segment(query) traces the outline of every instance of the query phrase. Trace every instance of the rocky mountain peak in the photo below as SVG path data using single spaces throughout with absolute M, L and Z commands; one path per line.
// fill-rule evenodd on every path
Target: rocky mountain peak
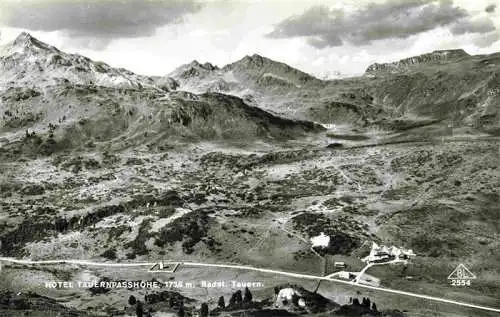
M 60 54 L 61 52 L 57 48 L 43 42 L 37 39 L 28 33 L 26 32 L 21 32 L 15 39 L 9 43 L 0 47 L 0 56 L 4 62 L 8 60 L 28 60 L 32 61 L 37 60 L 43 60 L 55 54 Z
M 215 70 L 218 68 L 218 67 L 208 62 L 203 63 L 203 64 L 199 62 L 196 59 L 189 64 L 189 66 L 197 68 L 199 68 L 210 71 Z
M 217 69 L 218 67 L 208 62 L 202 63 L 201 64 L 198 60 L 194 60 L 188 64 L 180 67 L 182 67 L 186 69 L 192 68 L 199 69 L 209 70 L 209 71 Z
M 13 45 L 29 45 L 32 43 L 39 40 L 37 40 L 30 34 L 26 32 L 21 32 L 16 38 L 13 43 Z
M 21 49 L 31 49 L 33 48 L 46 50 L 51 51 L 59 51 L 54 47 L 49 45 L 37 39 L 30 34 L 26 32 L 21 32 L 16 38 L 10 45 L 12 48 Z
M 44 86 L 57 84 L 61 82 L 74 84 L 95 85 L 111 87 L 131 87 L 135 88 L 154 87 L 165 90 L 174 85 L 166 80 L 156 82 L 156 78 L 139 75 L 122 68 L 114 68 L 104 62 L 97 62 L 78 54 L 72 54 L 61 51 L 55 47 L 40 41 L 27 32 L 22 32 L 10 43 L 0 48 L 0 86 L 8 84 L 22 85 L 28 83 L 34 86 Z
M 432 54 L 441 54 L 448 55 L 461 56 L 459 57 L 466 56 L 471 56 L 465 50 L 461 49 L 449 49 L 445 50 L 436 50 L 431 53 Z
M 252 54 L 254 55 L 247 55 L 239 61 L 239 63 L 261 67 L 267 62 L 271 61 L 271 60 L 267 58 L 257 54 Z
M 236 70 L 246 72 L 248 71 L 255 72 L 253 71 L 260 72 L 264 70 L 264 68 L 268 70 L 273 69 L 277 69 L 292 68 L 287 65 L 283 63 L 275 61 L 266 57 L 256 54 L 252 55 L 247 55 L 239 60 L 230 64 L 225 65 L 223 68 L 225 70 Z
M 193 61 L 186 65 L 186 66 L 191 67 L 200 67 L 201 65 L 202 64 L 198 62 L 200 61 L 194 60 Z
M 174 71 L 168 75 L 175 78 L 181 78 L 186 79 L 194 77 L 198 77 L 202 75 L 205 75 L 213 71 L 218 69 L 218 67 L 208 62 L 203 63 L 203 64 L 196 60 L 194 60 L 187 64 L 181 66 L 174 70 Z

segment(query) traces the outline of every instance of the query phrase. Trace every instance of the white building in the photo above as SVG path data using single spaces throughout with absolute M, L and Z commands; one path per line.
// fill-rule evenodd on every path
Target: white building
M 321 234 L 315 237 L 313 237 L 310 239 L 312 244 L 312 247 L 328 247 L 330 242 L 330 237 L 321 232 Z
M 367 263 L 374 262 L 382 262 L 386 260 L 389 261 L 403 261 L 408 260 L 416 256 L 412 249 L 399 248 L 394 246 L 389 247 L 385 246 L 379 246 L 377 243 L 373 242 L 372 247 L 370 253 L 367 257 L 363 258 L 362 261 Z
M 353 274 L 353 273 L 345 271 L 340 271 L 336 276 L 342 279 L 350 280 Z
M 283 306 L 285 301 L 291 304 L 293 296 L 295 295 L 299 297 L 299 306 L 300 304 L 300 299 L 302 299 L 302 295 L 293 288 L 282 288 L 277 295 L 275 305 L 278 307 Z M 305 301 L 304 304 L 305 306 Z

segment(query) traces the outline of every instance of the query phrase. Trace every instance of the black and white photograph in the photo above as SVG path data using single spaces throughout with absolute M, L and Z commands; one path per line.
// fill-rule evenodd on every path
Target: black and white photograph
M 0 0 L 0 317 L 294 317 L 492 317 L 500 315 L 500 6 L 498 0 Z

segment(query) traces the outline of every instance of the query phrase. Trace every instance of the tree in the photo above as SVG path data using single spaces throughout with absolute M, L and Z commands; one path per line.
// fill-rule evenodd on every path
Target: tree
M 242 294 L 241 290 L 239 290 L 232 294 L 229 302 L 229 306 L 233 306 L 240 305 L 242 302 Z
M 366 307 L 370 308 L 370 302 L 369 298 L 367 298 L 363 297 L 362 301 L 362 305 Z
M 275 294 L 278 295 L 280 291 L 280 288 L 277 286 L 275 286 L 274 289 Z
M 356 306 L 360 306 L 360 303 L 358 298 L 354 298 L 353 301 L 353 303 L 352 304 Z
M 8 292 L 3 294 L 0 297 L 0 304 L 2 304 L 8 306 L 10 305 L 12 297 L 12 294 Z
M 247 288 L 249 287 L 245 287 L 244 292 L 243 302 L 248 303 L 252 302 L 253 297 L 249 289 Z
M 372 304 L 372 306 L 371 310 L 374 312 L 378 312 L 377 307 L 374 301 Z
M 237 305 L 238 303 L 238 305 L 242 303 L 243 299 L 242 293 L 241 290 L 239 290 L 235 292 L 235 301 Z
M 131 295 L 128 300 L 129 305 L 133 306 L 134 305 L 135 305 L 137 301 L 135 297 L 136 296 Z
M 55 220 L 55 229 L 59 232 L 64 232 L 68 229 L 69 225 L 68 221 L 65 218 L 61 217 L 57 217 Z
M 225 308 L 225 301 L 224 296 L 220 296 L 218 302 L 218 306 L 221 308 Z
M 111 260 L 113 260 L 117 258 L 116 251 L 115 249 L 109 249 L 102 253 L 101 256 Z M 146 300 L 145 300 L 146 302 L 148 301 Z
M 230 307 L 234 306 L 236 303 L 235 296 L 234 292 L 233 295 L 230 297 L 229 304 Z
M 207 303 L 202 303 L 200 311 L 200 317 L 208 317 L 209 312 L 209 308 Z
M 136 306 L 136 316 L 139 317 L 143 317 L 143 313 L 144 313 L 143 309 L 143 305 L 141 301 L 137 301 Z
M 173 307 L 174 305 L 174 301 L 173 297 L 169 297 L 168 301 L 169 307 Z
M 298 306 L 299 298 L 299 296 L 295 293 L 294 293 L 291 298 L 291 301 L 293 305 Z
M 177 312 L 178 317 L 184 317 L 185 315 L 184 307 L 181 303 L 181 306 L 179 307 L 178 314 Z

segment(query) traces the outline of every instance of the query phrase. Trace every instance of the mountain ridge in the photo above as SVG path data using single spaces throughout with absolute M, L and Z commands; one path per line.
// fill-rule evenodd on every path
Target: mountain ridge
M 122 68 L 114 68 L 108 65 L 77 54 L 68 54 L 37 40 L 27 33 L 22 33 L 15 40 L 4 47 L 5 54 L 0 58 L 0 82 L 3 86 L 0 90 L 0 131 L 12 136 L 14 141 L 3 147 L 7 157 L 15 157 L 17 153 L 50 155 L 54 152 L 75 149 L 90 143 L 112 144 L 117 147 L 151 144 L 158 146 L 170 142 L 194 142 L 212 140 L 280 140 L 293 139 L 324 130 L 323 126 L 310 122 L 283 118 L 247 103 L 238 97 L 214 92 L 198 94 L 177 90 L 179 83 L 171 77 L 152 77 L 139 75 Z M 212 64 L 193 62 L 189 67 L 212 70 L 216 69 Z
M 402 59 L 393 62 L 383 63 L 375 63 L 368 66 L 364 74 L 372 74 L 385 71 L 388 72 L 397 72 L 405 69 L 405 68 L 423 64 L 434 64 L 457 61 L 463 58 L 471 57 L 471 55 L 467 53 L 462 49 L 451 49 L 447 50 L 436 50 L 430 53 L 426 53 Z
M 311 120 L 327 124 L 351 124 L 358 126 L 380 125 L 384 128 L 401 127 L 400 122 L 407 122 L 409 126 L 420 125 L 424 122 L 434 122 L 479 128 L 488 127 L 487 131 L 495 131 L 500 124 L 498 120 L 498 101 L 500 93 L 494 88 L 497 81 L 494 71 L 500 66 L 499 54 L 472 55 L 461 49 L 447 49 L 413 56 L 387 63 L 375 63 L 369 66 L 364 74 L 360 76 L 331 80 L 322 80 L 285 64 L 257 54 L 249 55 L 219 68 L 211 70 L 204 69 L 192 76 L 187 74 L 181 78 L 174 75 L 181 89 L 199 93 L 214 91 L 238 96 L 262 108 L 291 118 Z
M 26 85 L 45 86 L 64 83 L 85 84 L 113 87 L 129 87 L 139 89 L 145 87 L 156 88 L 167 91 L 172 89 L 174 85 L 170 84 L 164 77 L 154 77 L 137 74 L 123 68 L 115 68 L 106 63 L 92 60 L 79 54 L 72 54 L 64 52 L 55 47 L 40 41 L 27 32 L 23 32 L 12 41 L 0 48 L 0 70 L 4 73 L 0 77 L 0 86 L 15 85 L 21 86 Z
M 4 71 L 0 77 L 0 83 L 5 87 L 44 87 L 52 85 L 82 85 L 144 90 L 146 95 L 151 95 L 150 88 L 160 94 L 177 90 L 190 92 L 195 94 L 218 93 L 239 97 L 248 105 L 261 108 L 270 113 L 293 120 L 306 120 L 328 125 L 346 124 L 366 128 L 370 126 L 393 127 L 392 122 L 440 122 L 462 126 L 468 125 L 480 128 L 488 125 L 488 130 L 495 131 L 500 124 L 498 118 L 498 77 L 494 71 L 499 67 L 498 54 L 482 55 L 470 55 L 461 49 L 436 51 L 384 64 L 374 64 L 368 68 L 366 76 L 362 76 L 333 80 L 322 80 L 288 65 L 257 54 L 248 55 L 232 63 L 219 67 L 208 62 L 202 63 L 196 60 L 177 68 L 174 72 L 162 77 L 139 75 L 122 68 L 114 68 L 108 65 L 77 54 L 68 54 L 38 40 L 27 33 L 21 33 L 7 48 L 8 54 L 0 58 L 0 69 Z M 25 92 L 13 99 L 31 95 Z
M 12 42 L 11 45 L 15 47 L 29 48 L 33 46 L 37 47 L 38 48 L 50 50 L 58 52 L 61 51 L 55 47 L 41 41 L 34 37 L 29 33 L 25 32 L 21 32 Z

